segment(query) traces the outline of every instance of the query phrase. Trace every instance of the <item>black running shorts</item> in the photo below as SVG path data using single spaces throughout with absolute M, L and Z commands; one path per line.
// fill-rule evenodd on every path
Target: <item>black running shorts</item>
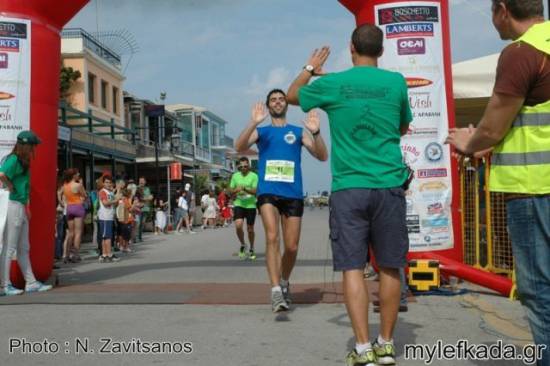
M 236 205 L 233 209 L 234 217 L 234 221 L 239 220 L 246 219 L 247 225 L 252 226 L 254 225 L 256 216 L 256 209 L 254 208 L 245 208 L 237 206 Z
M 304 210 L 304 203 L 303 199 L 292 199 L 278 196 L 274 195 L 264 194 L 266 195 L 260 195 L 257 199 L 257 205 L 259 209 L 263 204 L 271 204 L 277 208 L 280 214 L 289 217 L 302 217 Z

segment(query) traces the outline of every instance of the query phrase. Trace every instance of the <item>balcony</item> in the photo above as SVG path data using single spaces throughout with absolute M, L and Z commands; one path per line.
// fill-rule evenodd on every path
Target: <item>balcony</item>
M 63 48 L 62 52 L 83 52 L 86 48 L 119 70 L 121 69 L 121 57 L 104 45 L 92 35 L 80 28 L 67 28 L 63 30 L 61 35 L 63 40 L 70 40 Z
M 60 102 L 58 113 L 58 125 L 71 129 L 69 140 L 72 145 L 97 153 L 102 153 L 130 160 L 135 159 L 137 151 L 135 131 L 115 124 L 113 120 L 107 121 L 94 116 L 91 112 L 87 113 L 73 108 L 69 106 L 64 102 Z
M 214 136 L 213 140 L 213 144 L 211 148 L 214 150 L 224 150 L 228 151 L 232 150 L 234 145 L 234 139 L 227 136 Z
M 192 143 L 185 141 L 181 141 L 180 144 L 180 148 L 177 154 L 186 156 L 191 157 L 193 157 L 193 154 L 194 148 Z
M 211 154 L 209 150 L 201 147 L 197 146 L 195 150 L 195 158 L 198 160 L 209 163 L 211 162 Z

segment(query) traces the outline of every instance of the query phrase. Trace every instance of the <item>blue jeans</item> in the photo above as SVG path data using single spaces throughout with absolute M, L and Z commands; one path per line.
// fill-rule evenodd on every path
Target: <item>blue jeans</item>
M 55 250 L 54 254 L 56 258 L 61 258 L 63 255 L 63 246 L 65 238 L 66 230 L 66 220 L 64 215 L 60 217 L 58 216 L 56 219 L 57 236 L 55 240 Z
M 183 216 L 183 211 L 181 208 L 177 207 L 174 211 L 174 222 L 173 220 L 174 229 L 175 231 L 175 227 L 176 228 L 181 218 L 182 220 Z
M 546 345 L 542 358 L 536 365 L 543 366 L 550 366 L 550 197 L 529 198 L 517 199 L 507 202 L 507 212 L 508 228 L 514 256 L 518 291 L 522 303 L 525 307 L 535 343 L 539 345 Z

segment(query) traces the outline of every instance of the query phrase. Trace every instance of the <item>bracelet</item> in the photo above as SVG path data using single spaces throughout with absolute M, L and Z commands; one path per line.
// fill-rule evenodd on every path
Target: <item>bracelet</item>
M 312 136 L 316 136 L 320 134 L 320 130 L 319 128 L 316 132 L 312 132 Z

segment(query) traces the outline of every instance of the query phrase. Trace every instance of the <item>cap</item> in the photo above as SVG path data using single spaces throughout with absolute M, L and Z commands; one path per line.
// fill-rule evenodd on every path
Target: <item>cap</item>
M 41 143 L 41 140 L 37 137 L 35 133 L 29 130 L 27 130 L 19 133 L 17 137 L 17 143 L 36 145 Z

